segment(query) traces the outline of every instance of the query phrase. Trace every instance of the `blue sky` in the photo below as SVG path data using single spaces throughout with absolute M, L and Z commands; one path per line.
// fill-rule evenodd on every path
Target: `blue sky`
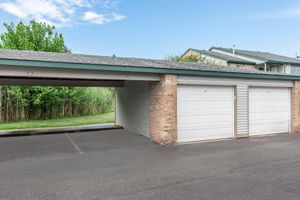
M 249 1 L 231 0 L 208 0 L 204 1 L 196 0 L 98 0 L 0 0 L 0 23 L 22 20 L 26 22 L 31 19 L 48 22 L 56 25 L 58 31 L 63 33 L 68 47 L 75 53 L 103 55 L 111 55 L 135 57 L 155 58 L 162 59 L 169 55 L 179 54 L 190 48 L 207 49 L 213 46 L 231 47 L 235 44 L 240 49 L 267 51 L 294 57 L 297 51 L 300 56 L 300 2 L 295 0 L 253 0 Z M 4 30 L 1 25 L 0 31 Z

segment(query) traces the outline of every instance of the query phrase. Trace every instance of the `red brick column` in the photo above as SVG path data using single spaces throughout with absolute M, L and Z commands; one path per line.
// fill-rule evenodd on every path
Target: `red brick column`
M 300 81 L 295 81 L 293 82 L 292 97 L 292 132 L 295 133 L 300 133 Z
M 151 140 L 162 145 L 170 145 L 175 143 L 177 139 L 177 75 L 162 75 L 161 82 L 154 82 L 150 84 L 150 130 Z

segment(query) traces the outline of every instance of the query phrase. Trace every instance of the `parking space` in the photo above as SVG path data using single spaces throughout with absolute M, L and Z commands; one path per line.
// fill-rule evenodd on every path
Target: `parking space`
M 71 133 L 47 135 L 30 136 L 20 137 L 0 138 L 0 160 L 3 162 L 17 159 L 32 158 L 32 157 L 39 158 L 62 155 L 67 156 L 75 156 L 81 152 L 87 154 L 94 152 L 100 152 L 102 153 L 114 150 L 115 152 L 119 149 L 137 148 L 142 145 L 144 147 L 153 145 L 153 143 L 144 137 L 129 133 L 122 130 L 109 130 L 107 131 L 97 131 L 89 132 Z M 134 143 L 134 146 L 130 145 Z
M 288 134 L 266 137 L 206 143 L 165 147 L 155 144 L 146 138 L 120 130 L 112 130 L 108 131 L 21 137 L 0 139 L 0 199 L 6 200 L 15 199 L 29 200 L 44 199 L 128 199 L 211 199 L 299 199 L 300 191 L 300 157 L 299 153 L 300 135 Z

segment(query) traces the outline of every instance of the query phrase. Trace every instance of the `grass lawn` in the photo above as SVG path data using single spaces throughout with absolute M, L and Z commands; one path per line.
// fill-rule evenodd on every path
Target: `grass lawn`
M 24 121 L 20 122 L 0 123 L 0 130 L 24 129 L 33 128 L 37 128 L 56 127 L 77 126 L 83 125 L 98 124 L 109 123 L 113 123 L 115 120 L 115 116 L 114 112 L 110 112 L 112 113 L 108 113 L 96 115 L 92 115 L 80 117 L 71 117 L 55 119 L 47 120 Z

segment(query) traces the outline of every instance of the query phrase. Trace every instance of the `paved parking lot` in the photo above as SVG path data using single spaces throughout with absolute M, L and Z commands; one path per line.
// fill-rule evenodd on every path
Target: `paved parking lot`
M 214 200 L 221 199 L 235 200 L 246 199 L 256 200 L 268 199 L 273 200 L 280 199 L 299 199 L 300 193 L 300 135 L 281 135 L 272 137 L 256 138 L 168 147 L 164 147 L 154 144 L 144 137 L 131 134 L 121 130 L 110 130 L 112 131 L 77 133 L 68 134 L 6 138 L 0 138 L 0 200 L 20 199 L 25 200 L 61 200 L 124 199 L 132 200 L 155 199 L 173 200 L 190 199 L 210 199 Z

